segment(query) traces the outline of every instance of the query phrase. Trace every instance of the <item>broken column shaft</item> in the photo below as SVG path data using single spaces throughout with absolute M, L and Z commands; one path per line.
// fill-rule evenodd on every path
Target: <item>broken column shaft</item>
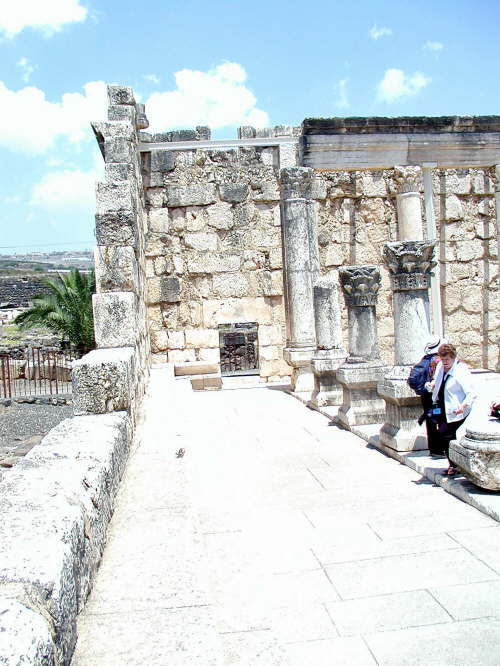
M 345 360 L 346 355 L 343 346 L 337 283 L 332 278 L 326 277 L 318 280 L 313 289 L 315 322 L 317 345 L 312 362 L 312 367 L 315 379 L 315 389 L 310 403 L 315 407 L 330 405 L 340 405 L 343 397 L 343 390 L 336 377 L 336 371 Z
M 314 378 L 311 366 L 311 359 L 316 347 L 316 339 L 313 300 L 313 287 L 319 276 L 319 253 L 317 239 L 317 229 L 314 204 L 310 194 L 314 171 L 308 168 L 286 168 L 281 170 L 282 192 L 281 210 L 282 214 L 283 259 L 284 288 L 287 330 L 287 340 L 283 358 L 293 367 L 292 378 L 292 387 L 295 392 L 308 393 L 314 390 Z

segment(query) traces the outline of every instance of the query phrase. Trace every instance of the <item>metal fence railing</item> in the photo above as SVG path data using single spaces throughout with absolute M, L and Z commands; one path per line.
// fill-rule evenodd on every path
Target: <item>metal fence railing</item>
M 9 398 L 25 396 L 54 395 L 71 392 L 72 388 L 71 379 L 71 373 L 72 361 L 79 357 L 74 352 L 50 350 L 39 348 L 29 348 L 22 359 L 14 359 L 5 354 L 0 355 L 0 397 Z

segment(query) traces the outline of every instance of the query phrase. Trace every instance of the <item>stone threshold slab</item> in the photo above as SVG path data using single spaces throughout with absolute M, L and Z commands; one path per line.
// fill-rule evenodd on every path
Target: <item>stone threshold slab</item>
M 448 466 L 446 458 L 438 459 L 431 458 L 425 451 L 403 452 L 396 451 L 382 444 L 379 439 L 379 433 L 383 423 L 350 427 L 350 431 L 375 448 L 401 463 L 409 467 L 449 493 L 474 507 L 486 515 L 500 522 L 500 494 L 494 492 L 481 489 L 462 476 L 448 477 L 441 474 Z M 289 390 L 287 392 L 308 407 L 317 411 L 341 428 L 345 429 L 336 419 L 339 408 L 330 406 L 322 407 L 315 407 L 302 397 Z

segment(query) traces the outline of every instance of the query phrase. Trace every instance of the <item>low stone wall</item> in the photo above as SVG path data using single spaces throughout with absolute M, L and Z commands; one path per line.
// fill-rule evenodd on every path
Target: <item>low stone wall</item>
M 16 467 L 0 485 L 0 614 L 2 618 L 0 634 L 0 665 L 12 666 L 23 663 L 44 666 L 66 665 L 70 663 L 77 637 L 76 619 L 86 600 L 105 545 L 108 524 L 114 508 L 115 498 L 128 455 L 132 430 L 127 412 L 115 412 L 111 414 L 79 416 L 64 421 L 50 432 Z

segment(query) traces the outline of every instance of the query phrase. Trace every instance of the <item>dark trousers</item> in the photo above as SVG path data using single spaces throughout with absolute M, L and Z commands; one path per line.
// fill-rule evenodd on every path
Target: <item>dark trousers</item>
M 442 444 L 445 454 L 447 457 L 450 465 L 454 466 L 453 465 L 449 458 L 449 448 L 450 442 L 456 438 L 456 433 L 458 429 L 463 423 L 465 419 L 461 419 L 460 421 L 451 422 L 451 423 L 445 422 L 439 423 L 438 430 L 439 438 Z
M 445 455 L 445 451 L 443 443 L 439 433 L 437 424 L 426 417 L 425 420 L 429 453 L 436 455 Z M 426 415 L 432 406 L 432 393 L 427 392 L 421 396 L 421 400 L 423 409 Z

